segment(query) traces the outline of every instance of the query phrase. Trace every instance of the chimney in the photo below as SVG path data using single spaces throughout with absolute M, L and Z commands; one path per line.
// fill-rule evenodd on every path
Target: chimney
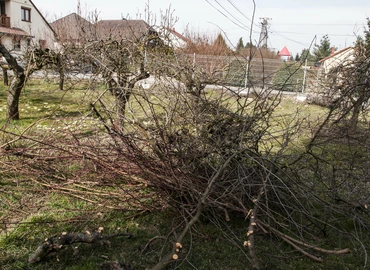
M 335 46 L 331 47 L 331 54 L 332 56 L 335 52 L 335 47 L 333 47 Z

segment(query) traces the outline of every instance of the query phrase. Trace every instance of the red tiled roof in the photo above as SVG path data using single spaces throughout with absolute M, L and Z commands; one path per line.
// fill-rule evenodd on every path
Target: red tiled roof
M 147 36 L 155 33 L 154 29 L 147 24 L 144 20 L 102 20 L 93 24 L 88 21 L 76 13 L 72 13 L 50 24 L 51 25 L 61 41 L 76 40 L 84 39 L 89 40 L 102 39 L 106 39 L 110 38 L 115 39 L 125 39 L 140 40 L 143 36 Z
M 178 32 L 173 28 L 167 28 L 167 30 L 175 36 L 187 43 L 191 43 L 191 40 L 188 38 L 184 36 Z
M 135 40 L 139 40 L 143 37 L 155 32 L 144 20 L 128 20 L 125 19 L 121 20 L 104 20 L 98 21 L 95 25 L 98 38 L 107 38 L 109 37 L 114 39 L 119 38 L 123 38 Z
M 289 51 L 285 45 L 281 51 L 280 51 L 278 55 L 281 56 L 291 56 L 290 52 Z
M 63 41 L 78 40 L 83 38 L 90 39 L 93 35 L 93 25 L 88 21 L 81 16 L 75 13 L 72 13 L 68 15 L 55 21 L 50 24 L 57 36 L 60 41 L 65 42 Z
M 10 35 L 23 36 L 27 37 L 31 37 L 33 36 L 29 34 L 23 30 L 18 28 L 12 28 L 4 27 L 0 27 L 0 36 L 1 34 Z
M 345 48 L 334 53 L 324 58 L 319 61 L 321 63 L 329 59 L 342 53 L 348 50 L 354 48 L 352 47 L 348 47 L 346 48 Z

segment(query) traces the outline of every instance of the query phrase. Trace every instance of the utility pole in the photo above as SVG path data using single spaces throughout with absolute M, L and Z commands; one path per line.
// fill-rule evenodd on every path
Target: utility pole
M 305 61 L 305 66 L 301 67 L 304 69 L 304 74 L 302 86 L 302 93 L 306 92 L 305 91 L 306 78 L 307 70 L 310 69 L 310 66 L 307 66 L 307 58 Z
M 269 20 L 273 20 L 271 18 L 263 17 L 261 19 L 260 17 L 262 27 L 261 28 L 260 36 L 259 40 L 258 47 L 263 48 L 267 48 L 268 34 L 268 28 Z

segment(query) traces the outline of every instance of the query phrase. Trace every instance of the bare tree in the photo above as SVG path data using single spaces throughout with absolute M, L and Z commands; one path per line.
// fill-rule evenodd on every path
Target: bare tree
M 3 46 L 5 45 L 0 44 L 0 52 L 6 60 L 9 65 L 14 72 L 15 75 L 9 87 L 7 102 L 7 118 L 10 120 L 19 120 L 19 98 L 22 90 L 24 86 L 26 80 L 26 76 L 24 70 L 18 63 L 15 57 L 11 55 L 9 51 Z
M 6 60 L 10 68 L 14 72 L 14 76 L 9 87 L 7 101 L 7 118 L 10 120 L 19 120 L 19 100 L 21 92 L 30 76 L 36 71 L 48 66 L 58 66 L 60 71 L 62 68 L 62 61 L 59 54 L 51 50 L 47 49 L 43 49 L 32 47 L 28 48 L 22 57 L 26 67 L 22 67 L 18 62 L 16 58 L 0 43 L 0 52 Z
M 116 118 L 119 129 L 124 127 L 126 106 L 131 96 L 135 84 L 139 81 L 149 77 L 149 74 L 145 67 L 145 54 L 146 44 L 135 42 L 128 40 L 100 40 L 86 45 L 83 52 L 87 53 L 96 68 L 95 72 L 101 74 L 107 85 L 109 90 L 115 98 L 116 102 L 117 116 Z
M 364 34 L 365 34 L 364 38 L 359 37 L 353 49 L 352 58 L 345 61 L 330 71 L 326 78 L 325 85 L 327 90 L 326 95 L 331 96 L 332 103 L 330 106 L 335 107 L 338 112 L 338 119 L 335 121 L 338 123 L 350 116 L 347 123 L 348 131 L 353 134 L 356 132 L 359 123 L 360 117 L 362 111 L 366 112 L 366 108 L 368 107 L 368 102 L 370 98 L 370 85 L 369 76 L 370 64 L 369 60 L 370 50 L 370 22 L 368 19 L 368 29 L 365 29 Z

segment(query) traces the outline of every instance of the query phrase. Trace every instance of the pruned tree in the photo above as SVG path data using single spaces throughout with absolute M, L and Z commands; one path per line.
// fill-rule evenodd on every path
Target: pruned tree
M 23 67 L 19 65 L 15 57 L 11 55 L 9 51 L 5 47 L 4 45 L 0 44 L 0 52 L 6 60 L 9 66 L 13 71 L 15 75 L 11 82 L 8 92 L 7 103 L 7 118 L 10 120 L 19 120 L 19 99 L 20 95 L 25 83 L 26 79 L 26 75 Z
M 23 62 L 25 63 L 25 67 L 22 67 L 18 62 L 18 61 L 9 51 L 4 45 L 0 44 L 0 52 L 4 57 L 8 64 L 9 69 L 10 69 L 14 72 L 14 76 L 9 87 L 7 101 L 7 116 L 8 120 L 19 120 L 19 101 L 21 93 L 27 81 L 34 72 L 43 68 L 52 66 L 54 67 L 58 67 L 59 72 L 64 65 L 61 58 L 60 53 L 47 49 L 42 49 L 34 47 L 31 47 L 27 49 L 22 56 Z M 60 83 L 61 88 L 63 80 L 61 78 Z M 60 72 L 61 76 L 65 73 Z M 6 77 L 4 75 L 4 80 Z

